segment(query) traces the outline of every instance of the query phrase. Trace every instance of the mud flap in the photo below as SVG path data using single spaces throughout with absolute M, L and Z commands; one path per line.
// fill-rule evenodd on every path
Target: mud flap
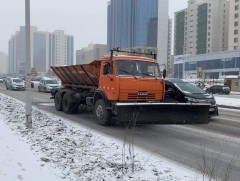
M 209 123 L 210 118 L 209 117 L 209 110 L 210 104 L 202 104 L 180 103 L 144 103 L 116 103 L 117 120 L 121 122 L 131 122 L 136 121 L 136 124 L 205 124 Z

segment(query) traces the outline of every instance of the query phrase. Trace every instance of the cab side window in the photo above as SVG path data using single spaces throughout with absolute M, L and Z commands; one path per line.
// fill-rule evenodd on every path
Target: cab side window
M 107 61 L 104 65 L 103 75 L 112 74 L 113 74 L 113 67 L 112 63 L 108 62 Z

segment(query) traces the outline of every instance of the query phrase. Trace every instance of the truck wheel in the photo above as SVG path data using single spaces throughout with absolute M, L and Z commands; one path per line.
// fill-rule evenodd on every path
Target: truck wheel
M 55 95 L 55 97 L 54 101 L 56 110 L 61 111 L 63 110 L 62 105 L 62 99 L 59 91 L 57 91 Z
M 94 114 L 95 118 L 98 122 L 99 125 L 106 126 L 110 124 L 111 117 L 111 113 L 108 109 L 107 111 L 105 103 L 103 100 L 104 99 L 99 99 L 96 103 L 94 109 Z
M 71 93 L 65 93 L 63 97 L 62 104 L 63 111 L 67 114 L 72 114 L 77 112 L 78 110 L 78 104 L 71 102 L 72 98 L 71 97 Z

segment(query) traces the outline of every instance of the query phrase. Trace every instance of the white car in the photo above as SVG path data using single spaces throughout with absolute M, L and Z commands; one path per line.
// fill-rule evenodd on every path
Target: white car
M 41 92 L 50 92 L 58 87 L 59 85 L 58 81 L 56 79 L 50 78 L 44 77 L 46 78 L 42 78 L 39 83 L 38 87 L 38 91 Z
M 6 80 L 6 89 L 9 90 L 9 89 L 12 90 L 26 90 L 26 86 L 25 82 L 21 79 L 20 78 L 16 78 L 8 77 Z

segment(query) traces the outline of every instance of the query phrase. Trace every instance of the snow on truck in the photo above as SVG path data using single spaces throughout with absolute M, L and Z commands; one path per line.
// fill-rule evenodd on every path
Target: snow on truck
M 161 76 L 159 65 L 156 60 L 156 54 L 152 53 L 146 55 L 152 55 L 153 59 L 138 55 L 143 53 L 130 52 L 122 51 L 118 49 L 111 49 L 111 55 L 103 56 L 101 60 L 96 60 L 88 64 L 61 66 L 53 66 L 52 69 L 62 82 L 62 86 L 51 93 L 54 100 L 56 110 L 63 111 L 68 114 L 76 113 L 80 105 L 88 106 L 92 111 L 99 125 L 109 125 L 112 121 L 129 123 L 133 122 L 140 123 L 181 124 L 185 123 L 190 124 L 194 123 L 201 124 L 209 122 L 209 104 L 205 103 L 173 103 L 164 101 L 165 89 L 165 69 Z M 129 55 L 121 55 L 123 52 Z

